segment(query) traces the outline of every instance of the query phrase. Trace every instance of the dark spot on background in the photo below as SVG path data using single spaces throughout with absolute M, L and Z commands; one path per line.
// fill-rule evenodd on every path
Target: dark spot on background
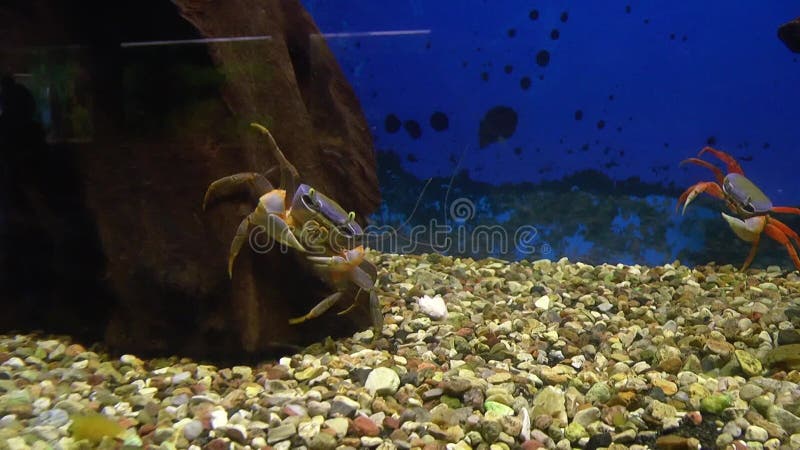
M 675 40 L 676 36 L 675 33 L 671 33 L 669 37 L 670 40 Z
M 432 45 L 430 40 L 428 40 L 425 45 L 426 49 L 430 49 Z
M 550 34 L 550 36 L 552 40 L 556 40 L 559 39 L 560 35 L 560 33 L 558 29 L 553 29 Z
M 717 141 L 716 137 L 714 136 L 709 136 L 706 141 L 706 144 L 709 145 L 716 145 Z
M 544 80 L 544 76 L 545 75 L 541 74 L 538 76 L 539 80 Z
M 629 14 L 630 12 L 631 14 L 631 7 L 630 5 L 626 5 L 625 10 L 625 12 Z
M 488 72 L 482 72 L 481 74 L 481 78 L 483 81 L 487 81 L 489 80 L 489 76 Z
M 663 148 L 669 148 L 669 144 L 670 143 L 664 142 L 663 146 L 665 147 Z
M 763 149 L 767 149 L 770 148 L 770 144 L 768 142 L 764 142 L 766 143 L 763 143 L 762 147 Z
M 605 126 L 605 121 L 603 120 L 599 120 L 596 125 L 598 129 L 598 130 L 602 130 Z
M 522 148 L 520 147 L 515 147 L 513 151 L 514 151 L 514 154 L 520 156 L 522 152 Z
M 508 29 L 507 32 L 508 37 L 512 38 L 516 36 L 516 29 L 512 28 L 510 29 Z
M 484 116 L 480 122 L 479 131 L 479 144 L 480 148 L 484 148 L 490 144 L 505 139 L 510 138 L 514 133 L 516 129 L 518 120 L 517 114 L 512 108 L 505 106 L 496 106 L 489 110 Z
M 400 128 L 402 124 L 399 118 L 394 114 L 388 114 L 385 119 L 385 128 L 388 133 L 396 133 Z
M 531 84 L 531 80 L 529 77 L 525 76 L 520 79 L 520 87 L 524 90 L 526 90 L 530 88 Z
M 619 126 L 616 128 L 617 132 L 622 132 L 623 128 L 620 126 Z
M 408 161 L 413 163 L 418 162 L 418 160 L 417 156 L 413 153 L 409 153 L 407 156 L 407 159 Z
M 513 66 L 511 65 L 505 65 L 504 68 L 504 72 L 507 74 L 511 74 L 513 70 Z
M 539 11 L 536 9 L 534 9 L 529 12 L 529 18 L 532 20 L 537 20 L 539 17 Z
M 582 120 L 583 116 L 583 111 L 581 110 L 576 110 L 574 114 L 574 117 L 576 121 L 578 121 Z
M 565 11 L 561 13 L 560 17 L 560 21 L 564 23 L 566 23 L 568 20 L 568 12 Z
M 356 49 L 357 48 L 361 48 L 361 43 L 360 41 L 356 41 L 354 45 Z
M 581 147 L 581 150 L 585 152 L 586 151 L 588 151 L 590 147 L 588 143 L 584 143 Z
M 468 62 L 466 61 L 462 61 L 461 66 L 462 64 L 462 68 L 464 68 L 468 67 Z
M 447 115 L 443 112 L 437 111 L 432 114 L 430 118 L 430 124 L 432 128 L 436 131 L 442 131 L 446 130 L 449 126 L 449 119 Z
M 421 137 L 422 131 L 419 123 L 413 120 L 408 120 L 403 123 L 404 128 L 411 138 L 415 139 L 419 139 Z
M 688 39 L 689 38 L 685 35 L 683 35 L 681 39 L 682 42 L 686 42 Z
M 741 161 L 747 162 L 751 162 L 753 160 L 753 156 L 751 155 L 746 155 L 738 158 Z
M 609 102 L 610 101 L 613 101 L 614 99 L 615 98 L 613 94 L 610 94 L 608 97 Z
M 546 50 L 542 50 L 538 52 L 536 56 L 536 60 L 537 64 L 541 67 L 545 67 L 549 64 L 550 60 L 550 53 Z
M 648 18 L 647 18 L 643 20 L 643 23 L 646 25 L 650 23 L 650 19 Z

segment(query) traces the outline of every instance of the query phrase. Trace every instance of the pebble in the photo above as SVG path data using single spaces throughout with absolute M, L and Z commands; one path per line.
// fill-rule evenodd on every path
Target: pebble
M 371 255 L 387 282 L 377 288 L 384 305 L 385 325 L 378 341 L 371 332 L 335 341 L 335 350 L 291 355 L 257 366 L 218 367 L 176 358 L 141 359 L 129 354 L 114 360 L 62 338 L 20 335 L 0 337 L 0 442 L 46 450 L 29 442 L 42 438 L 54 443 L 70 442 L 69 417 L 95 410 L 125 427 L 124 442 L 129 447 L 213 449 L 270 447 L 285 450 L 296 446 L 324 450 L 359 448 L 428 450 L 480 448 L 495 449 L 644 448 L 639 442 L 655 443 L 656 448 L 800 448 L 797 358 L 800 279 L 774 272 L 768 278 L 763 271 L 740 273 L 730 266 L 686 267 L 676 263 L 659 267 L 573 264 L 566 261 L 476 261 L 447 257 Z M 446 305 L 446 316 L 426 313 L 422 305 L 401 299 L 427 297 Z M 672 429 L 697 430 L 698 439 L 682 437 Z M 720 430 L 718 435 L 698 433 L 707 426 Z

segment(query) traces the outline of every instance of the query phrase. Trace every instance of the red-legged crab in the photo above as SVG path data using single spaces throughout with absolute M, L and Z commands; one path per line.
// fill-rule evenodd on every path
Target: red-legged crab
M 762 232 L 785 247 L 796 268 L 800 271 L 800 259 L 792 241 L 800 248 L 800 236 L 785 224 L 768 213 L 800 214 L 800 208 L 773 205 L 771 201 L 753 182 L 746 178 L 740 165 L 732 156 L 722 151 L 709 147 L 704 147 L 696 157 L 685 159 L 681 164 L 692 163 L 709 169 L 714 173 L 716 181 L 699 182 L 691 186 L 680 196 L 676 210 L 682 203 L 684 212 L 689 203 L 698 195 L 703 192 L 724 201 L 728 207 L 737 217 L 722 213 L 723 217 L 737 236 L 743 240 L 752 243 L 750 251 L 741 269 L 746 271 L 755 256 Z M 710 153 L 726 164 L 727 173 L 723 174 L 721 169 L 707 161 L 698 158 L 705 153 Z
M 371 318 L 377 335 L 382 327 L 383 318 L 375 288 L 377 270 L 373 264 L 366 259 L 364 247 L 355 243 L 363 237 L 363 230 L 355 220 L 355 214 L 346 212 L 338 203 L 308 185 L 299 183 L 299 173 L 283 154 L 268 129 L 252 122 L 253 127 L 265 135 L 280 168 L 280 187 L 274 188 L 264 174 L 253 172 L 240 173 L 224 177 L 211 183 L 206 192 L 203 202 L 203 209 L 218 198 L 246 191 L 258 199 L 256 209 L 242 220 L 231 243 L 228 261 L 228 273 L 232 278 L 234 262 L 244 243 L 248 242 L 255 227 L 269 238 L 284 246 L 310 255 L 306 257 L 324 276 L 326 281 L 335 287 L 337 291 L 322 300 L 305 315 L 290 319 L 289 323 L 296 324 L 318 317 L 335 305 L 353 284 L 358 288 L 352 305 L 338 313 L 343 315 L 356 306 L 358 298 L 362 292 L 368 293 Z

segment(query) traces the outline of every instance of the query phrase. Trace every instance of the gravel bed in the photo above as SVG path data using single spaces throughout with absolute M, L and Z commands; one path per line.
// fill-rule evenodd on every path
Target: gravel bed
M 386 321 L 380 337 L 368 329 L 349 338 L 315 344 L 303 352 L 256 366 L 217 367 L 175 357 L 144 361 L 130 354 L 115 359 L 64 339 L 28 335 L 0 336 L 0 449 L 148 448 L 237 449 L 258 448 L 327 450 L 356 448 L 383 449 L 670 449 L 800 449 L 800 276 L 775 267 L 743 274 L 728 266 L 685 267 L 677 263 L 656 267 L 612 265 L 593 266 L 566 261 L 477 261 L 435 255 L 369 255 L 379 268 L 379 292 Z

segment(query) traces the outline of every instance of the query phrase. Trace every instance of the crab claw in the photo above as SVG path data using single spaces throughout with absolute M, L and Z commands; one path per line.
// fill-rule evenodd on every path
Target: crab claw
M 744 220 L 722 213 L 721 214 L 722 216 L 737 236 L 741 239 L 747 242 L 756 242 L 764 229 L 766 222 L 765 216 L 755 216 Z
M 680 214 L 684 214 L 687 206 L 700 194 L 704 192 L 719 199 L 724 199 L 725 197 L 720 185 L 714 182 L 699 182 L 694 185 L 689 187 L 680 197 L 676 206 L 676 210 L 683 203 L 683 208 Z

